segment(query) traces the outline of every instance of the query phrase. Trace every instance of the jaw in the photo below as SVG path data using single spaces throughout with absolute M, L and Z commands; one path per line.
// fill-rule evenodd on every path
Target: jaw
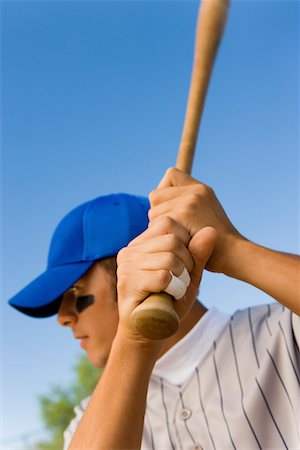
M 109 355 L 109 352 L 107 352 L 102 348 L 103 349 L 100 348 L 96 349 L 85 349 L 88 358 L 90 362 L 94 367 L 99 369 L 104 368 L 107 363 Z

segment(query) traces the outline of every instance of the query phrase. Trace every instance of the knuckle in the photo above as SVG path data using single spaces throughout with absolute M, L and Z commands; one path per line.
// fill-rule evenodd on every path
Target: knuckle
M 118 266 L 116 273 L 117 277 L 117 284 L 120 285 L 122 281 L 122 272 Z
M 166 288 L 170 281 L 171 277 L 171 276 L 168 270 L 165 270 L 163 269 L 158 271 L 158 282 L 161 290 L 162 289 Z
M 193 206 L 197 205 L 201 198 L 201 196 L 198 192 L 194 192 L 188 195 L 188 203 Z
M 159 190 L 155 189 L 151 191 L 148 197 L 149 197 L 149 199 L 151 206 L 153 206 L 157 203 L 158 191 Z
M 117 285 L 118 289 L 124 290 L 126 283 L 128 283 L 128 282 L 127 278 L 123 272 L 123 271 L 118 268 L 117 271 Z
M 198 208 L 201 203 L 203 196 L 198 192 L 194 192 L 187 194 L 185 197 L 185 201 L 182 207 L 182 214 L 183 214 L 188 217 L 194 214 L 196 208 Z
M 155 213 L 153 208 L 150 208 L 148 212 L 148 216 L 149 222 L 153 221 L 154 217 L 155 217 Z
M 197 192 L 202 196 L 207 196 L 211 195 L 212 192 L 213 194 L 213 189 L 210 187 L 202 183 L 198 183 L 195 188 L 195 192 Z
M 166 238 L 168 245 L 169 250 L 175 250 L 179 247 L 181 242 L 180 240 L 175 234 L 171 233 L 166 235 Z
M 207 197 L 209 197 L 214 194 L 214 192 L 212 188 L 208 186 L 204 186 L 204 192 Z
M 170 176 L 171 176 L 176 172 L 176 168 L 172 167 L 170 167 L 166 170 L 165 175 Z
M 134 280 L 136 277 L 136 269 L 132 265 L 127 263 L 123 263 L 118 266 L 116 271 L 117 285 L 118 290 L 122 290 L 124 292 L 129 290 L 132 289 L 132 285 Z
M 120 265 L 124 260 L 128 253 L 128 249 L 129 248 L 125 247 L 121 249 L 120 249 L 117 255 L 117 265 Z
M 172 228 L 174 224 L 174 220 L 169 216 L 164 216 L 162 219 L 162 223 L 165 229 L 165 231 L 167 231 L 171 229 L 172 229 Z
M 123 265 L 122 263 L 117 261 L 117 267 L 116 272 L 118 280 L 120 280 L 118 279 L 122 276 L 123 270 Z
M 170 217 L 169 216 L 165 216 L 161 218 L 160 218 L 157 223 L 158 231 L 159 231 L 163 234 L 165 234 L 172 230 L 174 224 L 174 220 Z
M 167 252 L 165 255 L 165 265 L 168 270 L 170 270 L 174 268 L 175 267 L 177 267 L 178 263 L 178 259 L 175 254 L 171 253 L 172 252 Z

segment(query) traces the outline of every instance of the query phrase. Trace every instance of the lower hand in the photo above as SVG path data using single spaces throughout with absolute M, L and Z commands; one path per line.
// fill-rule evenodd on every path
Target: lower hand
M 119 323 L 123 333 L 136 341 L 144 342 L 148 340 L 137 334 L 136 330 L 132 329 L 130 321 L 131 313 L 151 293 L 157 293 L 165 290 L 171 280 L 171 272 L 178 277 L 186 266 L 191 278 L 191 281 L 183 298 L 174 302 L 174 308 L 181 320 L 188 314 L 196 297 L 203 270 L 214 248 L 216 240 L 216 231 L 211 227 L 207 227 L 194 234 L 192 239 L 184 227 L 169 217 L 163 217 L 135 239 L 126 247 L 119 252 L 117 259 L 117 264 Z

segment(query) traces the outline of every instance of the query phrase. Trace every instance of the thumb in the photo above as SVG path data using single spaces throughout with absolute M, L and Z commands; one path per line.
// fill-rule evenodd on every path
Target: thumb
M 194 260 L 194 266 L 192 272 L 190 273 L 191 279 L 192 284 L 198 288 L 201 280 L 203 270 L 214 249 L 216 243 L 217 237 L 217 232 L 212 226 L 207 226 L 197 232 L 190 241 L 189 244 L 188 249 L 192 256 Z

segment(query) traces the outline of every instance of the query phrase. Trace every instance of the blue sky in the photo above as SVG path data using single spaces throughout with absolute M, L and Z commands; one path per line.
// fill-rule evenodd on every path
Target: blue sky
M 2 361 L 1 380 L 4 437 L 25 433 L 41 427 L 36 396 L 47 393 L 53 383 L 67 385 L 80 350 L 68 331 L 58 328 L 54 318 L 38 320 L 26 317 L 7 306 L 6 300 L 45 269 L 49 239 L 57 223 L 65 213 L 78 204 L 96 196 L 112 192 L 129 192 L 145 195 L 156 186 L 166 169 L 175 164 L 184 116 L 191 71 L 194 35 L 198 3 L 193 1 L 48 1 L 5 1 L 1 3 L 2 56 L 2 148 L 3 250 Z M 228 24 L 213 74 L 199 137 L 193 175 L 213 188 L 234 225 L 248 238 L 267 247 L 295 253 L 299 250 L 299 1 L 253 1 L 239 0 L 232 3 Z M 220 275 L 206 273 L 202 284 L 201 299 L 206 304 L 230 312 L 238 308 L 270 301 L 269 297 L 253 288 Z M 27 448 L 23 441 L 4 448 Z

